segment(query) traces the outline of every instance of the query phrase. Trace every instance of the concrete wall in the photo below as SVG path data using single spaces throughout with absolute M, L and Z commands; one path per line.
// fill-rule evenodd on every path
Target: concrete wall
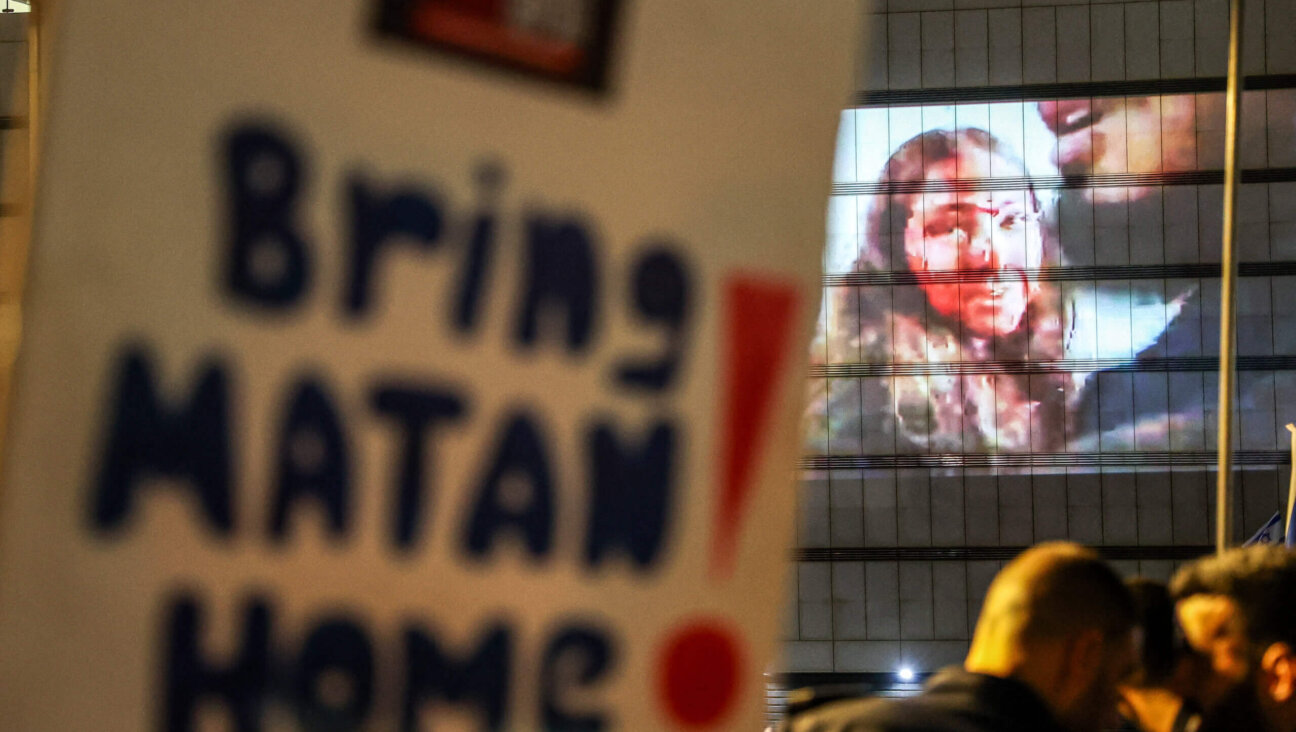
M 1223 76 L 1227 66 L 1228 4 L 1225 0 L 1172 0 L 1164 2 L 1119 2 L 1105 3 L 1063 0 L 878 0 L 869 19 L 869 44 L 860 61 L 860 88 L 897 89 Z M 1244 42 L 1244 74 L 1283 74 L 1296 72 L 1296 47 L 1290 42 L 1296 7 L 1291 0 L 1252 0 L 1247 3 Z

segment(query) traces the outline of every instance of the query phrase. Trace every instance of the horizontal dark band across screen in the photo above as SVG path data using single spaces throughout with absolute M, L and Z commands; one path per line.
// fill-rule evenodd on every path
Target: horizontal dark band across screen
M 804 562 L 855 561 L 1007 561 L 1015 557 L 1027 548 L 1023 546 L 999 546 L 961 547 L 866 547 L 800 548 L 793 553 L 793 560 Z M 1213 552 L 1214 548 L 1206 545 L 1172 545 L 1118 546 L 1093 546 L 1103 558 L 1113 561 L 1148 560 L 1191 560 Z
M 1197 78 L 1028 84 L 966 88 L 954 87 L 861 91 L 855 94 L 854 107 L 945 104 L 967 102 L 1019 101 L 1023 99 L 1060 99 L 1098 97 L 1141 96 L 1226 91 L 1226 77 Z M 1245 76 L 1243 87 L 1248 90 L 1296 88 L 1296 74 Z
M 842 363 L 811 366 L 811 376 L 837 378 L 866 377 L 963 375 L 978 374 L 1027 374 L 1103 372 L 1213 372 L 1219 369 L 1219 358 L 1207 356 L 1162 357 L 1149 357 L 1136 359 L 1074 359 L 1019 361 L 900 362 L 896 363 Z M 1237 369 L 1241 371 L 1273 371 L 1296 370 L 1296 356 L 1238 356 Z
M 1060 189 L 1173 186 L 1184 185 L 1217 185 L 1223 183 L 1224 173 L 1220 170 L 1200 170 L 1065 176 L 1013 176 L 967 179 L 940 179 L 837 183 L 832 186 L 832 195 L 867 195 L 970 191 Z M 1296 167 L 1245 169 L 1241 173 L 1241 183 L 1275 183 L 1296 181 Z
M 1138 280 L 1176 278 L 1217 278 L 1221 276 L 1221 266 L 1217 263 L 1184 263 L 1179 264 L 1115 265 L 1031 268 L 1024 271 L 1026 278 L 1037 281 L 1053 281 Z M 868 272 L 850 272 L 824 275 L 824 287 L 855 286 L 887 286 L 964 283 L 994 281 L 1014 281 L 1022 277 L 1022 272 L 1011 270 L 987 272 L 983 269 L 963 269 L 917 272 L 908 271 Z M 1243 262 L 1238 264 L 1238 275 L 1242 277 L 1275 277 L 1296 275 L 1296 261 L 1273 261 L 1269 262 Z
M 1212 466 L 1218 463 L 1215 451 L 1150 452 L 1094 452 L 969 454 L 963 453 L 891 455 L 818 455 L 801 457 L 800 468 L 806 470 L 895 469 L 905 468 L 956 469 L 963 468 L 1138 467 Z M 1243 450 L 1233 452 L 1233 463 L 1238 466 L 1284 466 L 1290 462 L 1290 452 L 1275 450 Z

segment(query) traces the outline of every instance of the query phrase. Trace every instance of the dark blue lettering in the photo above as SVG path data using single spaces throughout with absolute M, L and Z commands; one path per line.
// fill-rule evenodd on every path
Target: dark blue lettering
M 607 424 L 596 425 L 589 434 L 588 454 L 591 464 L 591 499 L 585 558 L 590 566 L 596 566 L 616 550 L 621 550 L 641 568 L 650 567 L 660 554 L 671 508 L 671 493 L 676 441 L 673 426 L 659 422 L 639 446 L 623 446 L 614 430 Z
M 665 331 L 665 344 L 661 354 L 651 359 L 622 362 L 618 368 L 618 380 L 627 387 L 659 391 L 665 390 L 673 383 L 686 350 L 692 298 L 687 268 L 683 260 L 667 248 L 651 250 L 638 259 L 633 268 L 633 311 L 647 322 L 660 325 Z
M 407 189 L 385 194 L 376 191 L 357 175 L 350 183 L 352 218 L 351 247 L 344 310 L 348 315 L 358 317 L 366 314 L 371 302 L 373 272 L 380 253 L 393 241 L 412 240 L 425 252 L 435 250 L 441 231 L 443 217 L 441 207 L 429 192 Z
M 293 703 L 301 729 L 334 731 L 361 730 L 373 703 L 374 681 L 373 655 L 368 637 L 358 625 L 347 619 L 335 619 L 318 624 L 305 640 L 297 665 Z
M 113 389 L 108 431 L 99 462 L 90 519 L 94 529 L 105 532 L 120 528 L 130 513 L 136 488 L 143 480 L 154 477 L 183 478 L 195 492 L 206 524 L 217 536 L 228 537 L 234 529 L 231 484 L 231 449 L 229 439 L 228 390 L 224 365 L 212 360 L 202 367 L 189 399 L 172 407 L 161 402 L 148 355 L 139 347 L 129 347 L 123 354 Z
M 483 297 L 485 280 L 489 273 L 489 267 L 494 251 L 497 199 L 504 180 L 504 172 L 501 166 L 494 164 L 483 164 L 476 173 L 481 200 L 480 211 L 474 221 L 466 253 L 464 266 L 454 310 L 454 325 L 461 333 L 471 333 L 476 327 Z
M 591 341 L 598 291 L 593 242 L 585 225 L 573 219 L 555 220 L 537 214 L 529 217 L 526 223 L 527 240 L 526 285 L 515 336 L 520 345 L 531 348 L 541 336 L 541 329 L 549 330 L 551 326 L 560 328 L 565 320 L 566 346 L 573 352 L 580 352 Z
M 302 187 L 303 163 L 286 136 L 262 125 L 247 124 L 230 131 L 225 143 L 229 231 L 225 281 L 229 293 L 252 304 L 273 309 L 284 309 L 297 303 L 310 284 L 311 274 L 306 243 L 296 225 L 296 203 Z
M 469 557 L 481 558 L 491 550 L 497 536 L 502 532 L 514 531 L 520 534 L 527 548 L 535 559 L 550 552 L 552 544 L 554 511 L 550 469 L 544 443 L 531 418 L 524 414 L 517 414 L 510 419 L 490 463 L 489 469 L 476 490 L 476 505 L 468 525 L 465 547 Z
M 459 705 L 470 705 L 479 713 L 483 729 L 496 730 L 504 726 L 509 695 L 511 644 L 510 632 L 501 624 L 487 630 L 474 650 L 465 658 L 457 658 L 446 654 L 435 641 L 416 629 L 406 631 L 406 688 L 403 696 L 402 729 L 408 732 L 423 729 L 420 723 L 420 711 L 426 700 L 436 700 Z
M 281 428 L 277 454 L 276 496 L 271 519 L 271 536 L 280 542 L 286 537 L 289 508 L 299 499 L 311 496 L 322 505 L 328 518 L 329 531 L 336 540 L 348 529 L 350 500 L 350 464 L 347 444 L 332 398 L 319 382 L 307 379 L 301 382 L 288 406 L 286 418 Z
M 565 732 L 599 732 L 611 726 L 607 713 L 599 711 L 574 712 L 563 699 L 564 691 L 571 687 L 590 687 L 610 672 L 615 660 L 612 648 L 605 633 L 590 627 L 575 626 L 563 628 L 551 639 L 543 655 L 540 678 L 542 726 L 547 730 L 561 730 Z
M 418 540 L 424 520 L 423 503 L 424 487 L 431 479 L 425 475 L 435 471 L 425 467 L 425 448 L 430 434 L 440 423 L 458 420 L 465 412 L 464 400 L 452 394 L 413 386 L 396 384 L 380 384 L 371 392 L 371 405 L 377 412 L 391 417 L 401 426 L 404 437 L 400 470 L 397 474 L 395 491 L 396 501 L 393 530 L 394 542 L 399 549 L 408 549 Z
M 242 639 L 236 657 L 223 667 L 206 659 L 200 647 L 201 617 L 197 601 L 186 595 L 172 603 L 164 637 L 166 665 L 165 669 L 162 728 L 168 732 L 182 732 L 199 729 L 197 712 L 204 700 L 218 698 L 228 709 L 236 732 L 253 732 L 262 729 L 262 713 L 271 667 L 269 640 L 271 621 L 270 610 L 263 600 L 254 600 L 247 605 L 244 615 Z

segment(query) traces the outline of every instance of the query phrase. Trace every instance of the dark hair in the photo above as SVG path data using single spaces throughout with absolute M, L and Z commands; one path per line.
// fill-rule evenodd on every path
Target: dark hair
M 1277 641 L 1296 646 L 1296 552 L 1279 546 L 1259 545 L 1230 550 L 1220 555 L 1203 558 L 1181 568 L 1174 577 L 1170 586 L 1171 595 L 1177 600 L 1200 594 L 1223 595 L 1237 603 L 1243 621 L 1246 638 L 1254 649 L 1262 649 Z
M 862 222 L 861 249 L 852 269 L 903 275 L 881 286 L 848 286 L 835 289 L 826 342 L 829 361 L 905 362 L 931 360 L 931 343 L 968 343 L 960 316 L 931 309 L 926 279 L 919 277 L 915 288 L 902 277 L 911 270 L 903 252 L 892 259 L 891 231 L 904 231 L 915 196 L 926 190 L 980 186 L 970 181 L 926 181 L 931 167 L 970 153 L 992 156 L 1026 174 L 1025 165 L 1013 151 L 984 129 L 931 129 L 906 141 L 893 152 L 878 177 L 879 190 Z M 877 429 L 894 437 L 899 451 L 920 450 L 956 451 L 1046 449 L 1062 444 L 1067 416 L 1070 374 L 995 374 L 993 386 L 982 389 L 970 383 L 970 375 L 955 373 L 946 381 L 927 379 L 920 389 L 902 381 L 919 377 L 901 376 L 894 380 L 864 380 L 859 389 L 843 388 L 831 393 L 824 408 L 829 412 L 857 413 L 863 403 L 865 412 L 890 414 Z M 964 359 L 1038 360 L 1064 358 L 1062 295 L 1055 285 L 1031 280 L 1026 315 L 1016 331 L 990 339 L 993 356 L 963 355 Z M 1021 406 L 1036 401 L 1034 416 L 1013 422 L 1019 429 L 1001 434 L 1002 419 L 995 419 L 995 430 L 964 429 L 965 406 L 992 392 L 983 403 L 1001 414 L 1023 414 Z M 829 439 L 857 440 L 848 449 L 858 450 L 858 421 L 833 424 Z M 1043 262 L 1056 259 L 1041 225 L 1039 243 Z M 1027 176 L 1021 185 L 1030 191 L 1030 206 L 1038 212 L 1039 202 Z M 959 424 L 945 418 L 957 412 Z M 935 281 L 948 282 L 947 275 L 940 275 Z
M 1159 686 L 1165 684 L 1174 672 L 1179 653 L 1180 646 L 1176 641 L 1176 625 L 1174 615 L 1174 606 L 1165 583 L 1143 578 L 1133 578 L 1125 582 L 1133 599 L 1137 627 L 1142 630 L 1142 647 L 1137 666 L 1129 682 L 1132 686 L 1141 687 Z
M 855 266 L 855 270 L 886 269 L 887 248 L 885 244 L 888 233 L 903 228 L 911 213 L 912 196 L 923 192 L 928 168 L 959 156 L 960 150 L 980 150 L 1014 164 L 1026 175 L 1026 166 L 1017 153 L 988 132 L 978 128 L 930 129 L 910 139 L 898 147 L 888 160 L 878 178 L 878 183 L 885 192 L 875 197 L 866 215 L 864 230 L 865 248 Z M 893 271 L 909 271 L 907 260 L 901 257 L 899 262 L 891 262 L 889 269 Z M 1034 210 L 1038 212 L 1039 202 L 1029 180 L 1025 188 L 1029 191 Z
M 977 128 L 931 129 L 911 138 L 897 148 L 883 167 L 877 182 L 882 191 L 874 196 L 863 221 L 862 246 L 853 270 L 899 273 L 911 272 L 906 255 L 891 257 L 890 235 L 903 230 L 912 212 L 912 199 L 928 188 L 926 176 L 930 167 L 958 157 L 961 152 L 982 151 L 1011 163 L 1026 175 L 1025 164 L 1015 151 L 985 130 Z M 848 332 L 856 332 L 860 326 L 861 313 L 874 308 L 880 311 L 906 312 L 920 316 L 929 322 L 943 322 L 945 317 L 928 311 L 926 298 L 915 293 L 911 296 L 904 288 L 876 295 L 863 288 L 847 288 L 839 309 L 843 314 L 842 324 Z M 1027 338 L 998 339 L 998 359 L 1027 358 L 1032 348 Z M 1043 261 L 1055 259 L 1048 237 L 1041 236 Z M 1027 177 L 1025 187 L 1029 193 L 1032 209 L 1038 213 L 1041 205 Z M 1035 311 L 1045 306 L 1040 300 L 1031 306 Z M 882 298 L 868 306 L 865 301 Z M 957 332 L 957 324 L 946 323 Z

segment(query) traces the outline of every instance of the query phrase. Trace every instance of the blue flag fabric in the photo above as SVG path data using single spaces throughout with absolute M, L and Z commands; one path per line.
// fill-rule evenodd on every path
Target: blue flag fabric
M 1290 549 L 1296 549 L 1296 520 L 1289 518 L 1286 529 L 1285 545 Z
M 1286 537 L 1283 536 L 1283 525 L 1282 512 L 1278 511 L 1250 538 L 1242 546 L 1250 546 L 1258 544 L 1276 544 L 1286 538 L 1290 547 L 1291 536 L 1290 527 Z

